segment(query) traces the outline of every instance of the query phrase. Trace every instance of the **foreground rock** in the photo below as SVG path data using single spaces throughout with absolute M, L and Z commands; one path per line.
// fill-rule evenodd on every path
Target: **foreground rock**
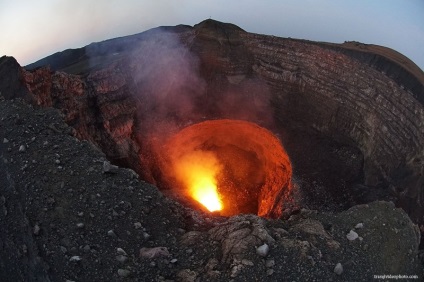
M 0 281 L 121 281 L 163 281 L 167 280 L 186 281 L 279 281 L 283 280 L 294 281 L 330 280 L 357 281 L 371 280 L 375 274 L 417 275 L 422 280 L 422 267 L 417 257 L 419 238 L 418 230 L 405 213 L 389 202 L 377 202 L 353 207 L 347 211 L 335 214 L 304 210 L 287 220 L 268 220 L 252 215 L 240 215 L 229 218 L 213 217 L 190 210 L 166 198 L 153 186 L 138 180 L 129 169 L 119 168 L 113 173 L 104 173 L 105 155 L 87 141 L 80 141 L 70 135 L 71 131 L 55 110 L 33 108 L 18 100 L 12 101 L 0 101 L 0 140 L 9 140 L 0 144 Z M 345 237 L 353 228 L 359 237 L 351 242 Z M 339 262 L 343 267 L 343 272 L 334 268 Z M 18 150 L 25 145 L 25 151 Z

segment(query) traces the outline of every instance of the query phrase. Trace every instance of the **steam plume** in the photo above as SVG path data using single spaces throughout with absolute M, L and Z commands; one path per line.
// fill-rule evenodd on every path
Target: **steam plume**
M 144 134 L 166 137 L 185 126 L 191 123 L 199 122 L 205 119 L 224 118 L 239 119 L 254 122 L 266 126 L 272 125 L 273 113 L 269 103 L 270 97 L 270 92 L 265 82 L 242 75 L 214 78 L 212 74 L 201 74 L 201 62 L 198 57 L 189 50 L 188 46 L 182 43 L 177 34 L 169 32 L 165 30 L 157 29 L 135 51 L 132 57 L 133 75 L 138 90 L 137 97 L 140 102 L 139 112 L 142 123 L 140 128 Z
M 158 31 L 147 40 L 143 42 L 134 54 L 134 79 L 139 91 L 138 96 L 141 106 L 139 113 L 142 115 L 141 120 L 145 123 L 141 125 L 144 132 L 150 133 L 158 133 L 173 132 L 175 127 L 179 127 L 181 123 L 185 121 L 199 118 L 200 114 L 199 108 L 195 104 L 205 92 L 206 83 L 198 74 L 198 59 L 188 51 L 186 47 L 181 44 L 177 35 L 163 31 Z

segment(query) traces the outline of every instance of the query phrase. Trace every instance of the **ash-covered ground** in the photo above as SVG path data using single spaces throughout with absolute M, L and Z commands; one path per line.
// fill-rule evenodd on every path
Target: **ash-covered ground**
M 141 181 L 133 171 L 111 165 L 100 150 L 86 141 L 81 141 L 72 136 L 73 130 L 64 123 L 58 111 L 50 108 L 35 108 L 19 100 L 6 101 L 1 99 L 0 107 L 0 281 L 363 281 L 372 280 L 375 275 L 411 275 L 409 280 L 423 279 L 418 247 L 420 238 L 419 231 L 404 212 L 387 201 L 355 206 L 341 213 L 324 213 L 305 209 L 286 220 L 270 220 L 251 215 L 240 215 L 228 218 L 216 217 L 191 210 L 165 197 L 153 186 Z

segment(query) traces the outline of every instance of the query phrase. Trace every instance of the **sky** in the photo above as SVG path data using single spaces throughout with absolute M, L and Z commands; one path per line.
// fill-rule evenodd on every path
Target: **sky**
M 179 24 L 194 25 L 208 18 L 235 24 L 249 32 L 278 36 L 338 43 L 346 41 L 356 41 L 389 47 L 405 55 L 417 64 L 420 68 L 424 70 L 424 0 L 246 0 L 242 1 L 228 0 L 63 0 L 0 0 L 0 56 L 6 55 L 15 57 L 21 65 L 29 64 L 56 52 L 71 48 L 79 48 L 94 42 L 137 33 L 159 26 L 173 26 Z

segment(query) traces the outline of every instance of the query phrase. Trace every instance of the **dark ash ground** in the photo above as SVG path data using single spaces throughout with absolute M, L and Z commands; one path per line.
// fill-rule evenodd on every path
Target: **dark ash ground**
M 277 281 L 371 281 L 376 274 L 415 275 L 422 279 L 422 264 L 419 259 L 418 246 L 420 238 L 419 231 L 404 212 L 388 202 L 377 202 L 357 206 L 340 213 L 303 210 L 286 220 L 267 220 L 251 215 L 242 215 L 229 218 L 214 217 L 191 210 L 165 197 L 154 187 L 142 181 L 129 169 L 110 167 L 103 153 L 86 141 L 80 141 L 72 136 L 72 129 L 65 124 L 56 110 L 34 108 L 19 100 L 9 101 L 2 100 L 0 106 L 0 281 Z M 360 237 L 350 241 L 346 236 L 353 229 Z M 335 267 L 340 262 L 343 271 L 336 275 Z

